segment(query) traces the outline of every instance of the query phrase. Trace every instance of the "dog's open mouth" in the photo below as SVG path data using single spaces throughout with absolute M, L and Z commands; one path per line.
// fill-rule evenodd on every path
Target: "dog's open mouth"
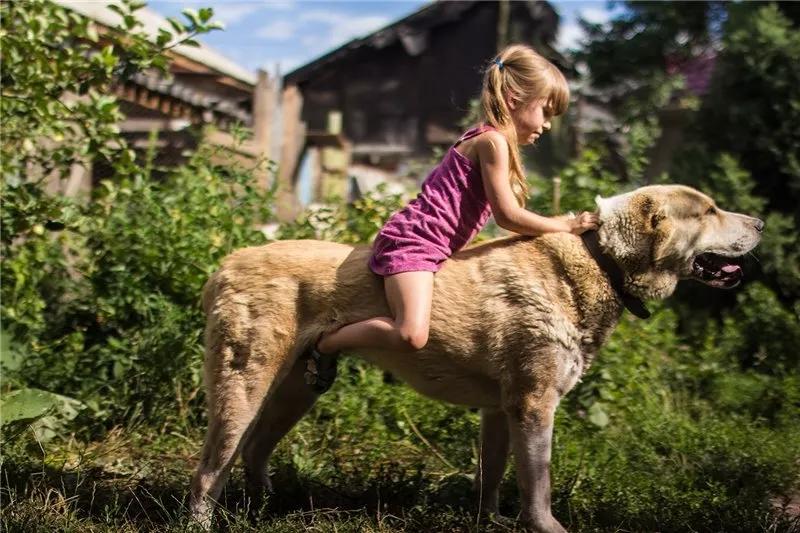
M 743 273 L 742 269 L 739 265 L 731 263 L 728 259 L 714 254 L 708 253 L 696 257 L 693 263 L 693 267 L 692 276 L 696 279 L 714 287 L 728 289 L 732 288 L 738 285 L 743 278 Z

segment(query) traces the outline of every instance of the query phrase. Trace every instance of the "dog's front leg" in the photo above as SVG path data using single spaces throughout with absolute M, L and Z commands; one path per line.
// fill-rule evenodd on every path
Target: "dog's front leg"
M 555 389 L 534 390 L 519 391 L 510 399 L 506 409 L 521 501 L 521 517 L 524 523 L 539 533 L 566 533 L 566 529 L 551 515 L 551 497 L 550 466 L 554 413 L 559 400 L 559 395 Z
M 478 466 L 475 478 L 475 488 L 480 494 L 479 513 L 486 515 L 493 515 L 497 518 L 503 519 L 499 515 L 499 490 L 507 462 L 509 449 L 509 433 L 506 413 L 498 409 L 481 409 L 481 446 Z

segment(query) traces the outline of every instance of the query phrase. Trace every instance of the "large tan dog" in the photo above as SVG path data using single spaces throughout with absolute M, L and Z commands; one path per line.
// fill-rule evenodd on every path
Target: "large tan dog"
M 436 276 L 429 343 L 417 353 L 364 352 L 356 354 L 399 377 L 421 393 L 441 401 L 482 408 L 481 466 L 475 481 L 483 496 L 483 512 L 497 512 L 500 484 L 510 446 L 514 453 L 524 523 L 539 532 L 565 532 L 551 513 L 549 468 L 554 413 L 561 397 L 574 387 L 614 328 L 623 312 L 623 291 L 627 299 L 663 299 L 672 293 L 679 279 L 693 278 L 727 289 L 741 280 L 742 270 L 721 258 L 744 255 L 759 242 L 764 223 L 757 219 L 720 210 L 708 196 L 684 186 L 652 186 L 607 199 L 597 198 L 601 226 L 598 233 L 600 246 L 617 265 L 625 286 L 617 293 L 581 238 L 567 233 L 550 234 L 537 238 L 509 237 L 474 246 L 453 256 Z M 209 405 L 209 426 L 198 470 L 192 482 L 191 509 L 194 517 L 209 526 L 212 508 L 241 450 L 248 477 L 270 488 L 266 462 L 275 446 L 318 398 L 304 383 L 305 362 L 299 355 L 324 331 L 372 317 L 389 315 L 381 280 L 366 267 L 370 248 L 314 241 L 283 241 L 237 251 L 229 256 L 204 288 L 204 304 L 207 311 L 205 381 Z

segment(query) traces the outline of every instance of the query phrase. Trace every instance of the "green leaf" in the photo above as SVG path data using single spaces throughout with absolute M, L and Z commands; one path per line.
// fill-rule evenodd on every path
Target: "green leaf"
M 8 331 L 2 330 L 0 333 L 0 367 L 2 367 L 0 371 L 14 371 L 20 368 L 22 361 L 20 355 L 12 349 L 11 342 L 11 336 Z
M 97 30 L 96 25 L 92 23 L 87 25 L 86 32 L 86 37 L 91 41 L 95 43 L 99 41 L 99 36 Z
M 126 16 L 126 12 L 118 5 L 114 4 L 108 4 L 106 7 L 110 10 L 115 12 L 121 16 L 122 17 Z
M 167 17 L 167 20 L 177 34 L 186 33 L 186 28 L 184 24 L 177 19 L 173 17 Z
M 112 374 L 115 379 L 119 379 L 123 377 L 125 373 L 126 367 L 119 361 L 115 361 L 113 367 Z
M 106 68 L 110 69 L 117 65 L 118 59 L 113 53 L 108 53 L 110 54 L 105 54 L 101 57 L 103 57 L 103 63 Z
M 171 41 L 173 36 L 172 33 L 165 29 L 159 29 L 159 34 L 157 38 L 156 43 L 158 46 L 162 47 Z
M 201 8 L 199 11 L 198 15 L 201 22 L 204 23 L 211 19 L 213 15 L 213 8 Z
M 600 428 L 607 426 L 609 422 L 609 418 L 599 402 L 595 402 L 588 410 L 588 419 L 591 423 Z
M 191 21 L 193 26 L 198 26 L 201 24 L 199 15 L 196 10 L 189 8 L 185 8 L 187 9 L 182 10 L 182 14 Z
M 68 420 L 74 418 L 84 406 L 79 400 L 38 389 L 28 388 L 13 391 L 5 395 L 0 402 L 0 426 L 5 426 L 13 422 L 33 421 L 51 411 Z
M 124 21 L 126 29 L 130 30 L 141 24 L 136 17 L 135 17 L 131 15 L 127 15 L 124 17 Z

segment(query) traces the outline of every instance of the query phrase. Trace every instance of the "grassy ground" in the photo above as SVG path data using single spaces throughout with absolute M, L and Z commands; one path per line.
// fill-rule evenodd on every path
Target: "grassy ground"
M 48 446 L 49 453 L 44 457 L 39 449 L 39 462 L 30 457 L 6 457 L 3 470 L 2 511 L 3 531 L 183 531 L 191 526 L 187 511 L 186 493 L 201 441 L 177 435 L 150 438 L 113 431 L 104 442 L 85 445 L 72 441 L 56 447 Z M 300 474 L 293 465 L 280 465 L 272 475 L 277 492 L 256 511 L 245 495 L 241 470 L 236 467 L 224 493 L 216 518 L 219 529 L 230 531 L 384 531 L 507 531 L 513 528 L 476 522 L 472 508 L 476 503 L 468 473 L 457 471 L 445 473 L 438 469 L 405 471 L 397 463 L 382 470 L 375 478 L 343 486 L 344 479 L 331 485 Z M 288 441 L 276 455 L 278 464 L 291 452 L 292 444 Z M 425 455 L 422 449 L 413 452 Z
M 70 532 L 187 531 L 192 525 L 187 513 L 186 491 L 200 442 L 173 434 L 152 439 L 126 436 L 120 432 L 112 432 L 106 441 L 85 446 L 75 442 L 54 448 L 51 454 L 39 461 L 7 459 L 3 467 L 2 512 L 3 531 L 45 532 L 60 531 Z M 396 532 L 403 531 L 496 532 L 517 530 L 512 526 L 477 522 L 474 512 L 477 502 L 467 472 L 418 471 L 404 473 L 396 463 L 393 470 L 385 469 L 381 475 L 349 487 L 338 481 L 330 485 L 298 473 L 295 468 L 285 465 L 277 469 L 272 477 L 278 492 L 266 501 L 259 512 L 252 512 L 244 493 L 241 470 L 236 468 L 223 496 L 215 523 L 220 531 L 319 532 Z M 685 528 L 642 529 L 630 524 L 592 524 L 556 492 L 556 514 L 572 532 L 697 531 L 688 523 Z M 758 528 L 752 531 L 783 533 L 800 531 L 800 523 L 764 508 L 760 517 L 747 516 L 747 523 Z M 507 479 L 503 490 L 506 510 L 513 510 L 516 495 L 512 479 Z M 745 531 L 731 523 L 732 528 L 717 531 Z
M 379 372 L 356 365 L 345 365 L 335 386 L 277 449 L 271 464 L 276 493 L 257 508 L 245 498 L 241 467 L 237 464 L 223 495 L 215 523 L 220 531 L 318 532 L 407 531 L 432 532 L 514 531 L 514 527 L 477 522 L 478 496 L 472 491 L 471 480 L 477 453 L 478 413 L 423 399 L 403 385 L 384 385 Z M 779 428 L 731 415 L 723 418 L 696 401 L 687 404 L 662 392 L 638 399 L 619 412 L 610 409 L 610 424 L 599 429 L 565 402 L 558 414 L 553 456 L 553 507 L 555 516 L 573 533 L 653 531 L 663 532 L 800 533 L 800 520 L 780 510 L 781 498 L 798 490 L 800 428 L 789 425 Z M 102 442 L 82 442 L 74 438 L 42 444 L 30 436 L 4 449 L 2 469 L 2 532 L 70 532 L 185 531 L 192 527 L 187 512 L 188 485 L 200 448 L 204 428 L 166 425 L 156 428 L 145 425 L 109 431 Z M 509 465 L 501 494 L 501 513 L 514 517 L 519 509 L 513 468 Z

